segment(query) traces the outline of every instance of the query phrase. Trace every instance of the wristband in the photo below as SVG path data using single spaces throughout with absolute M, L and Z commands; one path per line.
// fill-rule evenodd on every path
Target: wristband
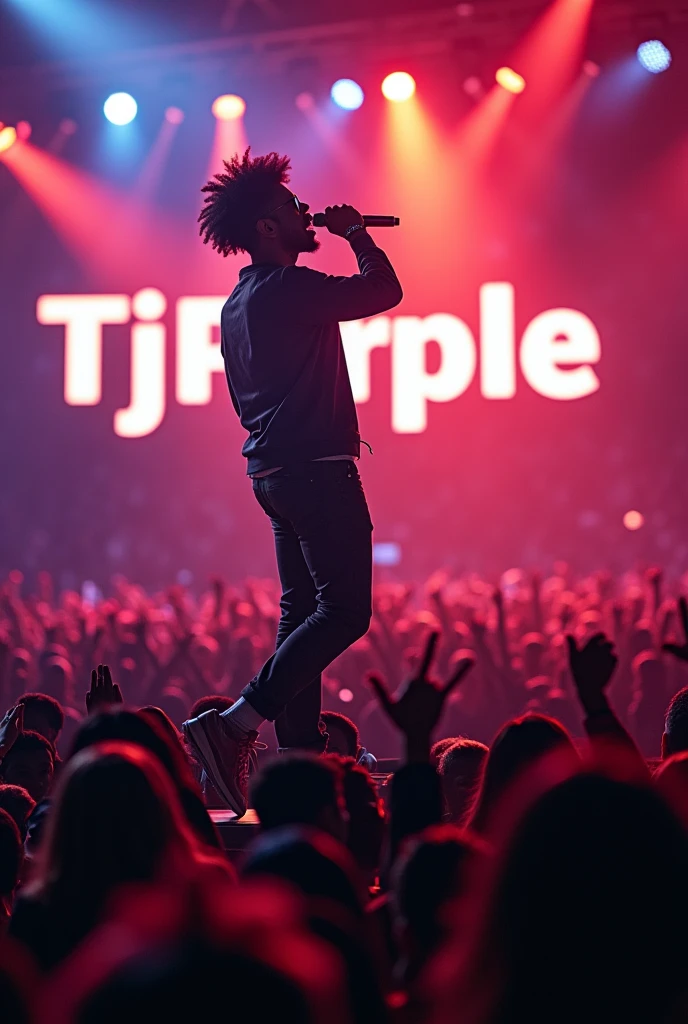
M 365 229 L 365 225 L 361 223 L 352 225 L 346 229 L 345 233 L 345 237 L 348 239 L 354 232 Z

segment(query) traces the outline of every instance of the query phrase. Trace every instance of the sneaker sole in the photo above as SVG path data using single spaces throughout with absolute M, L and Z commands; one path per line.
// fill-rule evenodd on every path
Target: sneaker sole
M 238 801 L 235 795 L 231 793 L 225 785 L 223 776 L 219 769 L 211 746 L 208 741 L 202 724 L 193 720 L 183 724 L 182 728 L 185 736 L 189 739 L 205 771 L 213 785 L 226 802 L 229 807 L 240 818 L 245 815 L 247 807 Z

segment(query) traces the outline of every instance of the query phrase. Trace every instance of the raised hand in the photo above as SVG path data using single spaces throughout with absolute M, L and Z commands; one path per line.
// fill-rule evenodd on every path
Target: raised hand
M 683 596 L 679 598 L 678 605 L 679 616 L 681 621 L 684 641 L 682 644 L 668 643 L 663 643 L 662 648 L 664 651 L 672 654 L 681 661 L 688 662 L 688 601 Z
M 425 756 L 426 749 L 429 755 L 430 737 L 440 718 L 447 697 L 472 668 L 475 660 L 469 651 L 456 662 L 452 674 L 443 686 L 428 676 L 439 636 L 438 632 L 431 632 L 423 656 L 415 673 L 402 687 L 400 694 L 396 700 L 391 697 L 381 677 L 374 673 L 369 674 L 368 680 L 375 692 L 378 700 L 390 719 L 406 738 L 409 752 Z
M 572 635 L 566 637 L 569 654 L 569 665 L 580 702 L 587 714 L 608 710 L 609 706 L 605 692 L 618 663 L 613 644 L 603 633 L 597 633 L 580 649 Z
M 100 665 L 91 672 L 91 686 L 86 695 L 86 706 L 88 714 L 94 714 L 124 703 L 119 686 L 113 682 L 109 665 Z
M 23 732 L 23 726 L 24 704 L 19 704 L 9 709 L 0 722 L 0 760 L 5 756 L 14 744 L 19 735 Z

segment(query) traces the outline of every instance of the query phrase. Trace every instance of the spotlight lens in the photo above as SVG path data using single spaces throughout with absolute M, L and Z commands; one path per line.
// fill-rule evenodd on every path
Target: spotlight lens
M 413 77 L 409 74 L 405 72 L 394 72 L 386 77 L 382 84 L 382 92 L 386 99 L 393 102 L 404 102 L 411 98 L 414 94 L 416 90 L 416 83 Z
M 649 40 L 641 44 L 637 50 L 637 58 L 644 69 L 653 74 L 658 74 L 667 70 L 671 64 L 672 58 L 670 51 L 660 40 Z
M 184 113 L 179 107 L 168 107 L 165 112 L 165 118 L 168 123 L 175 125 L 181 124 L 184 120 Z
M 113 92 L 112 96 L 108 96 L 103 105 L 103 112 L 110 123 L 119 125 L 130 124 L 135 118 L 139 108 L 137 103 L 133 96 L 130 96 L 128 92 Z
M 638 510 L 629 510 L 623 517 L 623 524 L 626 529 L 633 532 L 641 529 L 644 524 L 644 517 Z
M 27 141 L 30 137 L 32 133 L 32 128 L 29 122 L 25 121 L 19 121 L 16 126 L 17 138 L 23 141 Z
M 498 84 L 507 91 L 514 94 L 518 94 L 524 91 L 526 84 L 524 78 L 512 69 L 507 67 L 501 67 L 496 73 L 495 77 Z
M 237 95 L 231 94 L 227 94 L 219 97 L 215 100 L 212 106 L 212 112 L 218 120 L 228 121 L 238 119 L 244 115 L 246 108 L 246 104 L 243 98 Z
M 1 129 L 0 132 L 0 153 L 9 150 L 16 141 L 17 137 L 17 133 L 15 127 L 8 126 Z
M 364 94 L 360 85 L 354 81 L 349 79 L 340 79 L 331 87 L 331 97 L 334 103 L 341 108 L 347 110 L 355 110 L 361 107 L 364 100 Z
M 339 691 L 339 698 L 342 702 L 346 703 L 350 703 L 354 700 L 354 695 L 352 691 L 348 688 L 344 688 Z

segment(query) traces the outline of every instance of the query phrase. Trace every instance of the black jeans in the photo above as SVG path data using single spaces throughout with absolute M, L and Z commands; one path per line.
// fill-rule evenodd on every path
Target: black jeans
M 282 594 L 276 651 L 241 694 L 261 715 L 274 722 L 280 747 L 322 750 L 326 741 L 318 727 L 321 707 L 321 672 L 339 655 L 367 632 L 371 618 L 372 560 L 372 524 L 358 471 L 353 461 L 308 463 L 253 481 L 254 495 L 272 522 Z

